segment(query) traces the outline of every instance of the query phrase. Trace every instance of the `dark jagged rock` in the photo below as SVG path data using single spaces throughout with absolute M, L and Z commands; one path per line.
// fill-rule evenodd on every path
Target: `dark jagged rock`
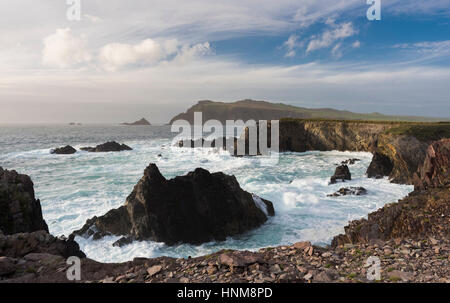
M 12 234 L 22 232 L 31 232 L 41 230 L 48 231 L 48 227 L 42 216 L 42 211 L 40 201 L 35 199 L 33 184 L 29 176 L 22 174 L 18 174 L 15 170 L 9 171 L 0 167 L 0 229 L 6 234 Z
M 91 152 L 112 152 L 127 151 L 132 150 L 132 148 L 124 144 L 120 144 L 114 141 L 110 142 L 98 145 L 95 147 L 82 147 L 81 150 Z
M 349 195 L 363 195 L 367 194 L 367 190 L 363 187 L 349 187 L 347 188 L 341 188 L 336 192 L 332 194 L 327 195 L 327 196 L 332 197 L 342 196 Z
M 416 190 L 420 190 L 448 185 L 450 170 L 450 139 L 443 139 L 432 144 L 428 147 L 426 157 L 424 163 L 414 175 L 414 185 Z
M 143 118 L 139 120 L 131 123 L 126 123 L 128 122 L 122 123 L 122 125 L 133 126 L 148 126 L 152 124 L 147 120 L 144 118 Z
M 373 156 L 372 160 L 366 172 L 368 177 L 371 178 L 382 178 L 385 176 L 389 176 L 393 168 L 393 164 L 388 156 L 381 154 L 382 153 L 375 152 Z
M 72 154 L 76 153 L 76 149 L 69 145 L 66 146 L 57 148 L 51 150 L 50 153 L 53 154 Z
M 72 256 L 76 256 L 82 258 L 86 257 L 84 253 L 79 249 L 79 245 L 74 241 L 73 236 L 68 238 L 62 237 L 56 238 L 44 230 L 27 233 L 18 233 L 11 235 L 5 235 L 0 232 L 0 256 L 5 256 L 15 258 L 20 258 L 31 253 L 43 253 L 61 256 L 65 258 Z
M 353 165 L 354 164 L 358 161 L 359 161 L 361 160 L 356 158 L 352 158 L 341 162 L 341 164 L 349 165 Z
M 138 240 L 149 239 L 160 242 L 164 242 L 170 245 L 179 242 L 198 244 L 214 240 L 223 241 L 229 236 L 237 235 L 259 226 L 267 220 L 266 211 L 269 216 L 274 213 L 272 203 L 266 200 L 260 199 L 263 204 L 257 202 L 251 194 L 241 189 L 235 177 L 226 175 L 220 172 L 212 173 L 200 168 L 183 176 L 168 180 L 163 177 L 155 164 L 150 164 L 145 170 L 143 176 L 127 199 L 125 205 L 119 208 L 109 211 L 106 215 L 88 220 L 82 229 L 78 230 L 74 234 L 87 236 L 92 235 L 97 238 L 110 234 L 125 236 Z
M 345 229 L 345 234 L 336 236 L 332 242 L 333 247 L 349 243 L 367 243 L 376 240 L 386 240 L 394 238 L 421 238 L 430 236 L 441 235 L 448 237 L 450 233 L 449 219 L 450 215 L 450 189 L 448 166 L 450 159 L 449 147 L 450 139 L 445 139 L 434 143 L 428 149 L 427 156 L 416 177 L 416 189 L 406 197 L 395 203 L 389 204 L 378 210 L 369 214 L 367 219 L 352 221 Z
M 334 184 L 339 180 L 341 180 L 343 182 L 345 182 L 345 180 L 351 180 L 351 174 L 349 169 L 347 165 L 341 165 L 337 167 L 336 167 L 334 175 L 332 176 L 330 180 L 330 184 Z

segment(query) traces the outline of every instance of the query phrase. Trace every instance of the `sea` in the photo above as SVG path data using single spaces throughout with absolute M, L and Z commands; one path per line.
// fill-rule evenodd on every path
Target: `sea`
M 212 172 L 222 172 L 235 176 L 243 189 L 273 202 L 276 214 L 260 227 L 222 242 L 211 242 L 200 245 L 180 244 L 172 246 L 152 241 L 137 242 L 121 247 L 113 247 L 112 243 L 120 238 L 116 236 L 108 236 L 100 240 L 80 237 L 75 238 L 89 258 L 103 262 L 122 262 L 131 260 L 136 257 L 149 257 L 168 256 L 182 258 L 204 255 L 223 249 L 256 250 L 260 248 L 292 244 L 299 241 L 310 241 L 317 245 L 328 245 L 334 236 L 344 232 L 344 227 L 349 221 L 366 217 L 371 212 L 388 203 L 396 202 L 413 190 L 413 186 L 390 183 L 388 179 L 372 179 L 364 175 L 373 155 L 366 152 L 317 151 L 280 153 L 276 165 L 268 165 L 256 157 L 234 157 L 224 150 L 187 149 L 173 146 L 173 139 L 176 135 L 168 125 L 141 126 L 104 125 L 4 125 L 0 127 L 0 167 L 29 175 L 33 179 L 36 198 L 40 199 L 44 216 L 51 234 L 58 236 L 67 236 L 84 225 L 87 219 L 104 214 L 111 209 L 123 205 L 149 163 L 155 163 L 166 178 L 183 175 L 200 166 Z M 133 151 L 101 153 L 78 152 L 72 155 L 55 155 L 50 153 L 50 149 L 70 144 L 78 149 L 85 146 L 92 146 L 113 140 L 131 146 Z M 337 164 L 350 158 L 361 159 L 349 167 L 353 177 L 351 181 L 328 185 Z M 331 197 L 326 196 L 347 186 L 361 186 L 367 189 L 367 195 Z

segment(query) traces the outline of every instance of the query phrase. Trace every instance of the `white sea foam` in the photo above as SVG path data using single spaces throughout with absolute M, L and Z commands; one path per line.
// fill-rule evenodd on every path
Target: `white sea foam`
M 82 249 L 92 259 L 107 262 L 127 261 L 135 257 L 154 257 L 164 255 L 176 257 L 198 256 L 225 248 L 254 250 L 263 247 L 294 243 L 303 240 L 309 240 L 317 244 L 328 244 L 333 236 L 341 232 L 349 220 L 360 218 L 389 202 L 394 202 L 408 194 L 414 188 L 404 185 L 392 184 L 386 179 L 367 179 L 364 174 L 372 157 L 370 153 L 329 151 L 325 152 L 281 153 L 278 166 L 262 166 L 256 157 L 232 157 L 227 152 L 214 149 L 208 151 L 173 147 L 169 138 L 125 142 L 134 150 L 117 153 L 98 153 L 78 152 L 72 155 L 49 155 L 50 147 L 23 152 L 11 152 L 0 156 L 0 161 L 21 172 L 29 174 L 33 179 L 37 197 L 41 199 L 44 216 L 52 233 L 56 235 L 67 235 L 83 226 L 86 219 L 106 213 L 110 209 L 121 206 L 141 176 L 145 167 L 152 162 L 156 163 L 166 178 L 182 175 L 198 167 L 234 175 L 244 189 L 273 202 L 276 213 L 262 227 L 220 243 L 212 242 L 197 246 L 184 244 L 172 246 L 150 241 L 136 242 L 120 248 L 111 246 L 119 237 L 110 236 L 97 241 L 76 237 Z M 329 178 L 334 173 L 335 165 L 349 158 L 362 159 L 351 166 L 352 181 L 328 185 Z M 343 186 L 364 186 L 369 194 L 362 196 L 326 197 Z M 95 145 L 99 142 L 77 144 L 76 147 Z

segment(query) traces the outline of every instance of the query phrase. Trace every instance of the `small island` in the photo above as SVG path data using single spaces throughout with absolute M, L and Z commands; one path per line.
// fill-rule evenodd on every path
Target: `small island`
M 126 123 L 128 122 L 121 123 L 121 125 L 134 126 L 143 126 L 141 125 L 148 126 L 152 124 L 147 120 L 144 118 L 143 118 L 139 120 L 131 123 Z

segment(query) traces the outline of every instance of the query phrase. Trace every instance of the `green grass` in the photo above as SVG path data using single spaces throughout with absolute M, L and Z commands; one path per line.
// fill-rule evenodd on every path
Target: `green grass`
M 378 113 L 357 113 L 345 110 L 338 110 L 330 108 L 307 108 L 279 103 L 273 103 L 264 101 L 246 100 L 242 100 L 234 102 L 216 102 L 207 100 L 200 101 L 195 105 L 188 109 L 186 113 L 177 115 L 176 118 L 185 118 L 184 115 L 189 113 L 191 114 L 196 111 L 200 111 L 207 114 L 208 118 L 218 119 L 226 117 L 238 117 L 242 112 L 246 116 L 256 116 L 252 119 L 260 119 L 257 117 L 261 114 L 267 118 L 267 113 L 272 113 L 273 119 L 277 119 L 281 117 L 291 117 L 305 119 L 351 120 L 362 121 L 389 121 L 393 123 L 405 121 L 416 122 L 436 122 L 450 119 L 446 118 L 437 118 L 417 116 L 386 115 Z
M 410 135 L 415 137 L 421 141 L 431 141 L 438 140 L 442 138 L 450 138 L 450 123 L 440 122 L 442 123 L 417 124 L 408 125 L 404 125 L 397 127 L 392 128 L 387 130 L 386 132 L 395 135 Z

